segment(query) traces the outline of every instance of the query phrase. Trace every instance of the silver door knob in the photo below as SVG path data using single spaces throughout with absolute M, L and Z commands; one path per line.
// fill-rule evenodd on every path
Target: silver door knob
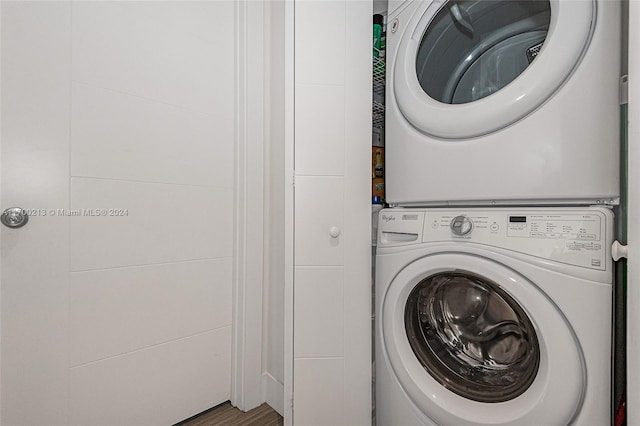
M 14 207 L 5 209 L 0 217 L 0 221 L 6 226 L 10 228 L 19 228 L 27 224 L 29 218 L 27 212 L 23 209 L 19 207 Z

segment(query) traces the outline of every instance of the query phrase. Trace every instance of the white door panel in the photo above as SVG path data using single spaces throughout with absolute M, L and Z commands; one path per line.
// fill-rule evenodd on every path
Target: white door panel
M 70 425 L 163 425 L 174 424 L 185 419 L 185 412 L 198 413 L 211 406 L 212 401 L 224 401 L 229 399 L 230 375 L 230 354 L 228 349 L 231 343 L 231 326 L 220 329 L 97 362 L 70 369 Z M 171 389 L 171 398 L 166 396 Z
M 219 225 L 232 223 L 232 189 L 185 185 L 174 185 L 101 179 L 71 178 L 71 210 L 91 209 L 114 210 L 114 216 L 82 216 L 73 218 L 71 224 L 71 267 L 73 271 L 195 260 L 232 256 L 232 227 Z
M 2 46 L 1 95 L 2 114 L 1 155 L 2 208 L 17 206 L 24 208 L 68 208 L 69 180 L 68 168 L 69 148 L 70 66 L 69 41 L 71 32 L 70 3 L 22 3 L 2 2 Z M 69 218 L 33 214 L 26 227 L 14 230 L 2 226 L 0 232 L 2 243 L 1 287 L 2 391 L 2 424 L 62 424 L 66 422 L 67 406 L 66 399 L 68 383 L 67 372 L 68 238 Z
M 195 114 L 190 110 L 74 81 L 72 85 L 72 112 L 71 157 L 72 175 L 79 176 L 183 184 L 197 183 L 227 187 L 233 185 L 233 148 L 231 144 L 219 145 L 207 143 L 214 139 L 233 140 L 233 114 L 229 108 L 219 120 L 212 120 L 208 114 Z M 218 160 L 214 168 L 209 162 L 213 156 Z
M 69 292 L 70 354 L 70 365 L 73 367 L 176 340 L 184 336 L 191 336 L 209 331 L 211 327 L 226 327 L 231 326 L 232 258 L 223 258 L 200 261 L 182 262 L 124 268 L 114 268 L 71 273 Z M 212 280 L 226 285 L 211 285 Z M 102 337 L 98 340 L 94 339 L 95 334 Z
M 0 2 L 1 30 L 1 208 L 21 207 L 32 213 L 26 226 L 15 230 L 0 225 L 1 250 L 0 313 L 1 334 L 0 421 L 1 425 L 124 424 L 174 424 L 231 398 L 232 299 L 234 230 L 234 125 L 235 21 L 234 2 Z
M 234 56 L 233 25 L 234 1 L 196 2 L 165 1 L 150 5 L 143 2 L 76 2 L 73 7 L 73 80 L 121 92 L 208 114 L 223 114 L 231 121 L 233 110 L 222 100 L 233 95 L 234 68 L 232 60 L 221 60 Z

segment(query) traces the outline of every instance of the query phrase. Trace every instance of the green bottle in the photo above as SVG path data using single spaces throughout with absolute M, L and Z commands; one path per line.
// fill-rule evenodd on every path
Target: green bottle
M 383 16 L 379 14 L 373 14 L 373 57 L 380 57 L 380 53 L 382 48 L 383 24 L 384 20 Z

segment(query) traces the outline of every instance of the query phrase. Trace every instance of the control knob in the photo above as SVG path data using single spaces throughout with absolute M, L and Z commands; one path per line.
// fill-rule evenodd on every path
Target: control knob
M 454 217 L 450 224 L 450 228 L 454 235 L 461 236 L 467 235 L 472 231 L 473 227 L 473 222 L 467 217 L 463 215 Z

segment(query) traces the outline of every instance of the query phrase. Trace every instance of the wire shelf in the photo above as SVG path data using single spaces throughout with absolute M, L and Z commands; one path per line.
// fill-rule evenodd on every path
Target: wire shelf
M 384 58 L 377 57 L 373 57 L 373 62 L 372 66 L 373 70 L 373 93 L 378 95 L 384 97 L 385 90 L 386 64 Z
M 385 85 L 386 71 L 385 73 L 386 63 L 384 57 L 373 57 L 372 69 L 373 73 L 373 86 L 372 123 L 373 128 L 384 129 L 385 117 L 384 96 L 385 98 Z
M 372 104 L 372 126 L 375 128 L 384 129 L 385 117 L 385 109 L 383 104 L 379 102 L 374 101 Z

